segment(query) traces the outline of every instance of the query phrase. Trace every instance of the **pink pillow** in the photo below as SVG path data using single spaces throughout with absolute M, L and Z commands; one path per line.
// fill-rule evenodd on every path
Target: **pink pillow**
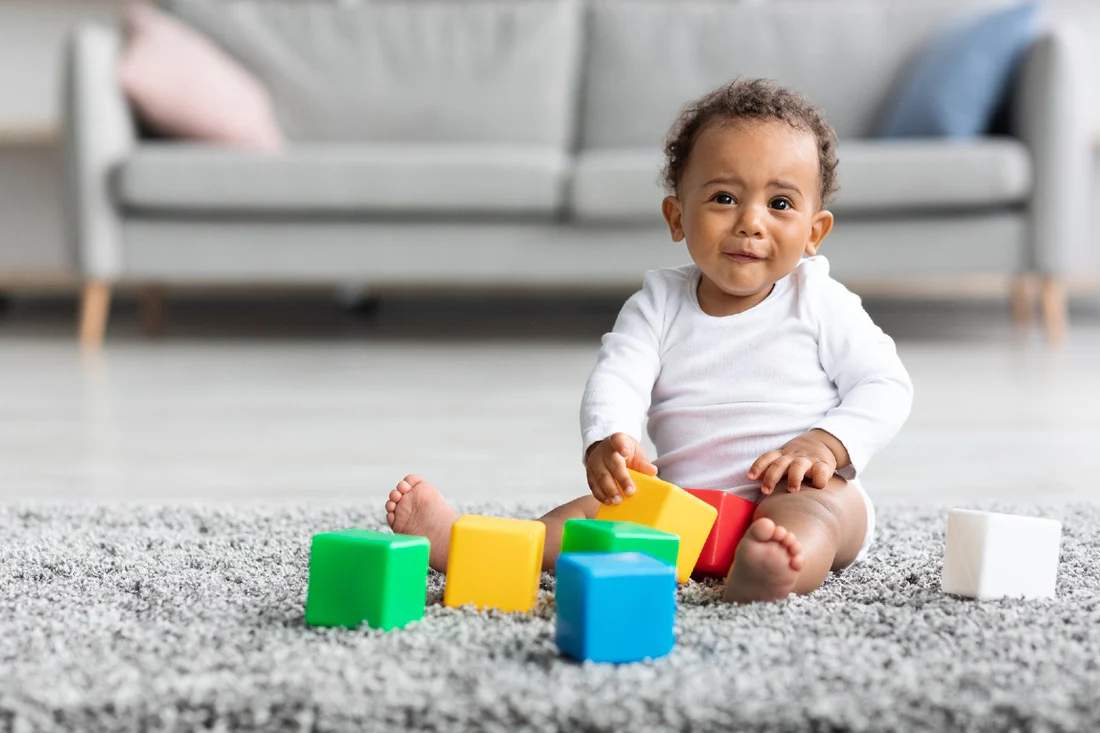
M 120 85 L 143 119 L 159 133 L 174 137 L 220 143 L 257 150 L 274 151 L 282 147 L 284 139 L 276 121 L 269 95 L 260 82 L 232 58 L 183 22 L 149 5 L 135 4 L 128 8 L 126 16 L 127 38 L 117 69 Z

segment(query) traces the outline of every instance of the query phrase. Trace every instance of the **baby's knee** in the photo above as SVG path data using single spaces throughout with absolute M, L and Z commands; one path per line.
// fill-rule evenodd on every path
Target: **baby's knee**
M 577 500 L 580 505 L 580 509 L 586 518 L 591 519 L 595 519 L 597 513 L 602 505 L 593 495 L 586 495 Z
M 843 524 L 844 503 L 839 494 L 843 487 L 839 485 L 833 491 L 832 480 L 826 490 L 803 486 L 798 492 L 777 491 L 762 498 L 758 504 L 753 517 L 754 521 L 766 517 L 783 526 L 790 523 L 784 519 L 794 514 L 802 518 L 812 519 L 828 531 L 831 536 L 840 537 Z M 841 483 L 847 483 L 837 477 Z
M 577 498 L 552 510 L 545 516 L 557 518 L 563 521 L 570 519 L 594 518 L 601 505 L 599 501 L 589 494 Z
M 785 482 L 781 482 L 770 495 L 765 496 L 758 502 L 758 506 L 769 500 L 779 499 L 783 501 L 793 500 L 800 502 L 810 500 L 834 511 L 841 511 L 843 506 L 849 498 L 857 489 L 840 476 L 834 475 L 829 480 L 825 488 L 819 489 L 806 482 L 796 491 L 790 491 Z M 793 497 L 785 500 L 781 497 Z

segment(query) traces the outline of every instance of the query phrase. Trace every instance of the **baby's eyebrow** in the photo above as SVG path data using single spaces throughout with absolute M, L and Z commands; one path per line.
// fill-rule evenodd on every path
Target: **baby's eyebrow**
M 796 185 L 779 179 L 768 181 L 768 187 L 773 188 L 791 191 L 799 195 L 803 195 L 801 191 Z M 740 179 L 735 177 L 718 177 L 708 181 L 703 185 L 706 187 L 717 184 L 724 184 L 741 186 L 744 182 Z
M 801 190 L 796 185 L 780 180 L 774 180 L 769 182 L 769 187 L 781 189 L 789 190 L 802 196 Z
M 705 182 L 704 186 L 719 184 L 742 185 L 742 181 L 738 178 L 734 177 L 718 177 Z

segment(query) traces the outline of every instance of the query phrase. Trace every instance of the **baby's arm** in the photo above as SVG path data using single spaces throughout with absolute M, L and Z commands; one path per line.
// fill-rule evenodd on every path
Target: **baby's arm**
M 780 449 L 763 454 L 750 468 L 749 479 L 761 479 L 763 493 L 768 494 L 786 476 L 789 490 L 796 491 L 806 478 L 816 488 L 823 488 L 834 472 L 847 479 L 855 478 L 866 466 L 871 457 L 894 437 L 908 416 L 911 407 L 913 390 L 911 381 L 897 354 L 894 342 L 872 320 L 863 308 L 860 299 L 838 282 L 819 274 L 807 284 L 807 304 L 818 323 L 818 347 L 821 364 L 838 389 L 840 403 L 806 433 L 789 442 Z
M 664 283 L 657 274 L 647 276 L 642 290 L 634 294 L 622 308 L 612 331 L 604 336 L 596 365 L 588 378 L 580 410 L 583 455 L 589 487 L 596 498 L 605 504 L 621 501 L 618 486 L 629 496 L 635 490 L 625 469 L 630 468 L 652 475 L 657 471 L 645 456 L 640 444 L 641 427 L 650 404 L 652 389 L 660 368 L 660 334 L 663 323 Z

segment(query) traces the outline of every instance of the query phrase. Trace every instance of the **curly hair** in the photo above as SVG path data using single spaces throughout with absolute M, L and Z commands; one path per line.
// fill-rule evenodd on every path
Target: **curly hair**
M 702 131 L 712 124 L 723 124 L 746 120 L 778 120 L 815 135 L 819 158 L 821 198 L 822 206 L 830 202 L 838 188 L 837 177 L 836 133 L 825 120 L 823 112 L 809 103 L 801 94 L 779 87 L 766 79 L 737 80 L 710 92 L 685 107 L 667 135 L 664 148 L 666 159 L 661 181 L 668 192 L 674 194 L 678 191 L 691 150 Z

